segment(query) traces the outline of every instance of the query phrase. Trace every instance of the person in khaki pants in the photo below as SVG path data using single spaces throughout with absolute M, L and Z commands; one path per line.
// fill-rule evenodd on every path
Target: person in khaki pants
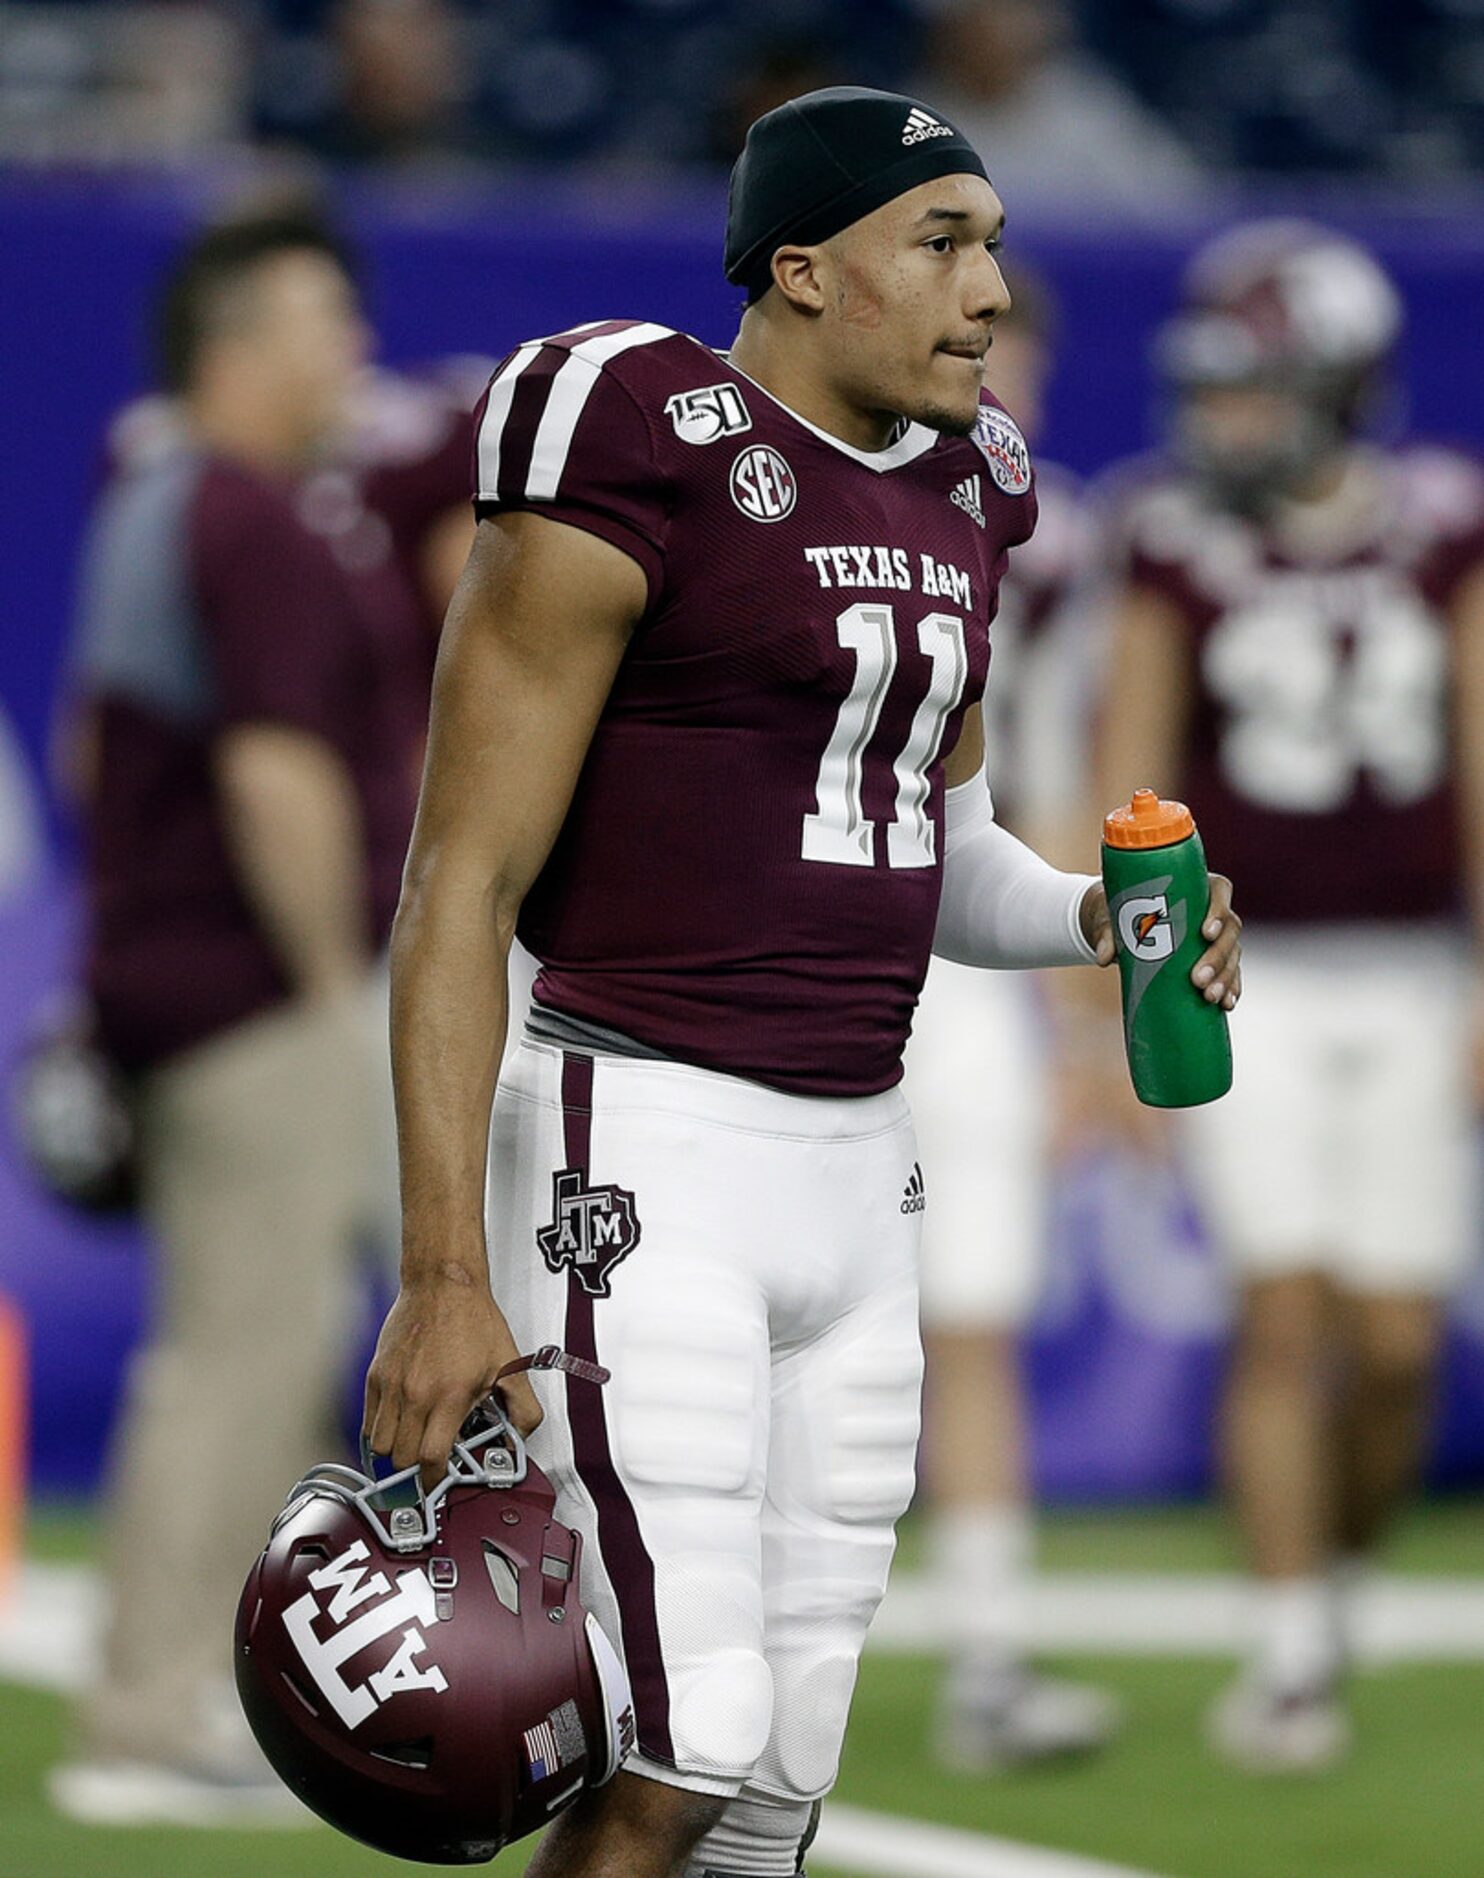
M 168 450 L 120 467 L 97 507 L 82 574 L 74 708 L 85 813 L 89 920 L 87 980 L 105 1047 L 137 1082 L 142 1203 L 159 1248 L 154 1324 L 133 1366 L 116 1454 L 107 1564 L 108 1617 L 99 1672 L 79 1705 L 75 1757 L 52 1772 L 53 1802 L 93 1823 L 238 1823 L 275 1818 L 291 1802 L 257 1755 L 230 1695 L 230 1636 L 235 1597 L 271 1516 L 300 1468 L 325 1452 L 340 1382 L 352 1261 L 375 1153 L 374 1046 L 366 1015 L 373 961 L 389 930 L 411 819 L 420 717 L 407 698 L 423 628 L 403 574 L 389 559 L 377 570 L 306 495 L 305 474 L 337 432 L 363 360 L 364 336 L 350 269 L 334 237 L 306 216 L 277 212 L 210 230 L 177 264 L 163 295 L 159 333 L 165 384 L 184 421 Z

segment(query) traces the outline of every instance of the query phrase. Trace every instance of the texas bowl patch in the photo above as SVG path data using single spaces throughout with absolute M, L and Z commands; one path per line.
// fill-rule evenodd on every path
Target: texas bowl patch
M 1018 427 L 1008 414 L 993 406 L 981 405 L 972 439 L 987 461 L 992 478 L 1000 490 L 1009 495 L 1024 495 L 1031 487 L 1031 468 L 1028 448 Z

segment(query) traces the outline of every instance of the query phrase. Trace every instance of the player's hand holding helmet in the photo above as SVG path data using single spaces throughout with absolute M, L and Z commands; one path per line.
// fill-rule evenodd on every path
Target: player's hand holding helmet
M 425 1494 L 415 1466 L 378 1481 L 364 1445 L 362 1470 L 327 1462 L 315 1468 L 293 1489 L 243 1590 L 236 1625 L 235 1660 L 238 1694 L 258 1743 L 287 1786 L 328 1823 L 384 1852 L 438 1864 L 486 1862 L 503 1846 L 542 1827 L 585 1789 L 610 1780 L 633 1742 L 633 1713 L 627 1678 L 614 1648 L 579 1599 L 580 1536 L 554 1518 L 555 1492 L 492 1395 L 466 1419 L 442 1482 Z M 519 1366 L 564 1369 L 597 1383 L 608 1373 L 548 1346 Z

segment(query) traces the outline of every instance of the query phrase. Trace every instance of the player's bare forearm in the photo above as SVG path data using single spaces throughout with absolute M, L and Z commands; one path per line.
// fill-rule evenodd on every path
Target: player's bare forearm
M 404 1283 L 416 1283 L 439 1274 L 484 1284 L 486 1263 L 480 1206 L 489 1110 L 506 1033 L 510 918 L 501 919 L 483 886 L 452 868 L 415 871 L 410 864 L 393 934 L 391 1040 L 402 1181 Z
M 489 1291 L 482 1216 L 489 1115 L 507 1024 L 506 964 L 520 905 L 559 831 L 595 726 L 646 593 L 643 575 L 622 552 L 584 533 L 524 513 L 481 524 L 440 647 L 426 766 L 392 947 L 392 1046 L 403 1204 L 402 1291 L 382 1333 L 367 1385 L 367 1424 L 376 1450 L 437 1475 L 464 1413 L 515 1350 Z M 533 1427 L 541 1411 L 524 1380 L 506 1390 L 516 1423 Z
M 286 725 L 262 723 L 231 729 L 220 739 L 213 760 L 225 827 L 240 884 L 295 991 L 306 997 L 329 997 L 355 983 L 368 964 L 362 834 L 352 782 L 340 757 L 319 737 Z

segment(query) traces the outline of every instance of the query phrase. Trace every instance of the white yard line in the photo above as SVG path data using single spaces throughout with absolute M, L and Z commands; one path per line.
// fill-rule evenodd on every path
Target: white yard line
M 1145 1655 L 1237 1654 L 1246 1635 L 1246 1596 L 1240 1579 L 1219 1575 L 1051 1574 L 1041 1577 L 1031 1594 L 1030 1635 L 1035 1649 Z M 96 1574 L 82 1565 L 23 1565 L 0 1609 L 0 1679 L 66 1692 L 81 1685 L 93 1660 L 100 1601 Z M 1392 1577 L 1380 1579 L 1359 1597 L 1355 1624 L 1359 1658 L 1370 1663 L 1407 1660 L 1484 1660 L 1484 1580 Z M 948 1618 L 952 1606 L 920 1575 L 895 1579 L 871 1631 L 872 1651 L 936 1653 L 958 1641 Z
M 1023 1845 L 964 1831 L 830 1803 L 825 1808 L 811 1857 L 850 1874 L 850 1878 L 1155 1878 L 1150 1874 L 1069 1853 Z
M 1241 1578 L 1218 1574 L 1056 1573 L 1046 1573 L 1032 1586 L 1028 1626 L 1033 1648 L 1055 1651 L 1075 1650 L 1146 1655 L 1239 1654 L 1249 1631 L 1247 1590 Z M 1353 1621 L 1356 1655 L 1363 1662 L 1484 1659 L 1484 1577 L 1451 1579 L 1383 1576 L 1357 1593 Z M 951 1644 L 950 1605 L 923 1575 L 902 1575 L 893 1581 L 871 1631 L 871 1648 L 901 1652 L 932 1652 Z

